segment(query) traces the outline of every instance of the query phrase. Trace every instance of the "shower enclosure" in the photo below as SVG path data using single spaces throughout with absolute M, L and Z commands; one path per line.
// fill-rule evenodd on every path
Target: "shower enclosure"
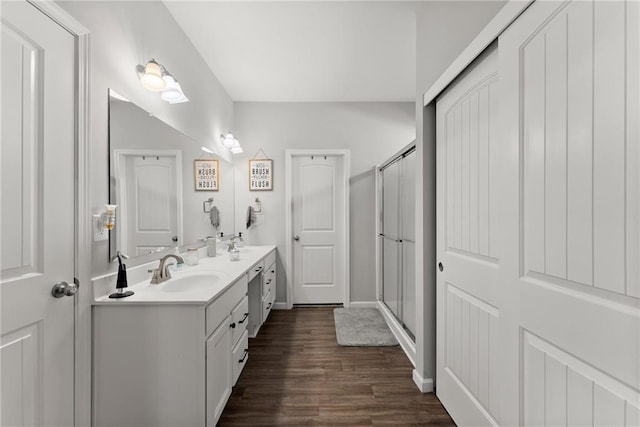
M 382 301 L 397 319 L 413 341 L 415 334 L 415 178 L 416 157 L 415 144 L 403 151 L 384 164 L 379 171 L 380 199 L 380 238 L 381 294 Z

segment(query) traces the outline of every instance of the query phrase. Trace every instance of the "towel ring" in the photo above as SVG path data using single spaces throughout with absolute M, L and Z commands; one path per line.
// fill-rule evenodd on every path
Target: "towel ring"
M 212 204 L 214 200 L 215 199 L 211 197 L 203 202 L 203 209 L 204 213 L 210 213 L 211 211 L 211 204 Z M 209 210 L 207 210 L 207 204 L 209 204 Z

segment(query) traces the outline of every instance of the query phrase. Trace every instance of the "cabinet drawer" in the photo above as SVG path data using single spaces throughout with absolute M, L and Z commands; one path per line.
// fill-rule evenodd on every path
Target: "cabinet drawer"
M 267 273 L 264 277 L 263 283 L 262 298 L 264 298 L 271 292 L 274 287 L 273 275 Z
M 275 250 L 271 252 L 264 258 L 264 265 L 265 269 L 267 268 L 271 268 L 273 265 L 273 269 L 275 270 L 276 252 Z
M 243 369 L 247 362 L 249 356 L 248 341 L 248 331 L 245 331 L 239 341 L 233 349 L 232 353 L 233 375 L 233 385 L 235 385 Z
M 205 317 L 206 325 L 206 336 L 208 337 L 229 314 L 238 303 L 246 296 L 248 289 L 248 284 L 246 275 L 244 275 L 215 300 L 206 307 Z
M 262 260 L 252 266 L 248 273 L 248 280 L 250 281 L 258 274 L 263 271 L 264 265 L 264 264 Z
M 274 300 L 273 296 L 276 294 L 272 292 L 266 296 L 262 302 L 262 322 L 264 323 L 267 319 L 270 312 L 273 306 Z
M 249 314 L 248 303 L 248 296 L 245 296 L 241 301 L 234 309 L 231 314 L 232 334 L 232 344 L 236 343 L 247 329 L 248 319 Z
M 263 285 L 262 298 L 266 297 L 270 291 L 275 291 L 276 286 L 275 285 L 276 280 L 275 269 L 275 262 L 267 268 L 266 267 L 263 276 Z

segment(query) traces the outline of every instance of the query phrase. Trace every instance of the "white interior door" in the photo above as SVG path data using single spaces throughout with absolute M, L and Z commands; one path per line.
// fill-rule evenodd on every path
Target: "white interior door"
M 500 151 L 506 154 L 500 199 L 505 267 L 500 270 L 502 365 L 503 369 L 503 425 L 559 425 L 640 426 L 640 220 L 639 216 L 640 178 L 639 104 L 640 92 L 640 3 L 636 1 L 586 1 L 536 2 L 500 37 L 500 74 L 505 96 L 502 108 L 505 137 L 500 140 Z
M 0 291 L 1 300 L 0 363 L 1 367 L 0 424 L 4 426 L 42 425 L 71 426 L 74 420 L 74 298 L 52 296 L 52 287 L 57 282 L 63 281 L 74 284 L 74 38 L 32 5 L 22 1 L 2 2 L 1 31 L 1 186 L 0 201 L 1 209 L 0 230 L 2 234 Z
M 323 156 L 297 156 L 293 158 L 292 167 L 293 184 L 292 191 L 293 257 L 293 304 L 343 303 L 345 295 L 345 265 L 346 261 L 345 234 L 345 189 L 343 171 L 343 157 Z
M 495 208 L 496 193 L 495 141 L 497 132 L 498 66 L 498 52 L 493 45 L 436 101 L 437 130 L 437 249 L 440 272 L 437 277 L 437 395 L 458 425 L 487 425 L 495 423 L 498 418 L 498 395 L 497 336 L 500 313 L 497 290 L 497 274 L 501 261 L 498 254 L 495 235 L 499 225 Z
M 164 155 L 132 155 L 126 157 L 126 174 L 123 178 L 126 194 L 126 210 L 122 213 L 126 222 L 121 233 L 126 242 L 122 252 L 128 255 L 142 255 L 175 246 L 179 244 L 178 215 L 178 188 L 181 183 L 177 183 L 176 162 L 176 157 Z

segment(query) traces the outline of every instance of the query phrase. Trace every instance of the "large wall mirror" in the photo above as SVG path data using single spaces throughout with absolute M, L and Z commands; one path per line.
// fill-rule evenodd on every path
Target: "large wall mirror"
M 110 232 L 110 259 L 119 251 L 131 257 L 141 256 L 175 247 L 198 243 L 198 239 L 221 232 L 227 235 L 234 235 L 234 178 L 233 165 L 218 157 L 201 151 L 201 144 L 183 134 L 112 90 L 109 90 L 109 101 L 110 203 L 117 204 L 115 228 Z M 195 189 L 195 160 L 217 160 L 217 191 Z

